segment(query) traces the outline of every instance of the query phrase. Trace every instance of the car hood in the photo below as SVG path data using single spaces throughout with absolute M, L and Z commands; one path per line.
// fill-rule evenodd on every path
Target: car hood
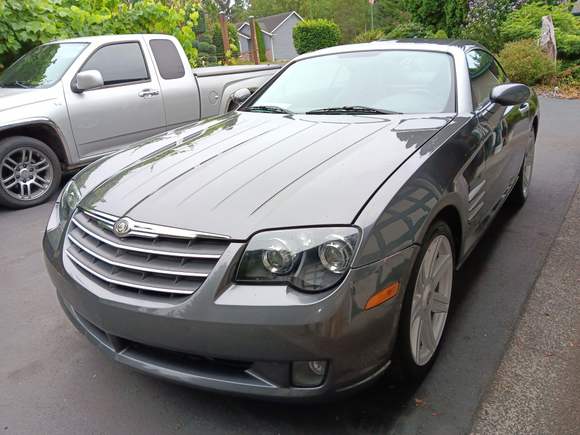
M 127 216 L 138 221 L 225 235 L 241 240 L 260 230 L 271 228 L 352 223 L 359 211 L 382 183 L 412 154 L 452 119 L 453 114 L 424 117 L 412 115 L 374 116 L 297 116 L 237 112 L 181 129 L 147 141 L 141 145 L 94 164 L 77 178 L 84 196 L 81 206 L 117 216 Z
M 18 108 L 24 106 L 41 102 L 53 100 L 57 98 L 57 92 L 54 88 L 40 89 L 7 88 L 6 88 L 0 88 L 0 112 Z

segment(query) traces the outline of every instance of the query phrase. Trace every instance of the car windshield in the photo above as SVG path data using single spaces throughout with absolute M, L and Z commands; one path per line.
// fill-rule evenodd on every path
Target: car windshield
M 446 53 L 411 50 L 373 50 L 375 51 L 353 52 L 319 56 L 298 61 L 287 68 L 253 103 L 242 110 L 276 113 L 350 114 L 411 113 L 439 113 L 455 111 L 455 100 L 454 69 L 452 57 Z
M 31 88 L 44 87 L 48 87 L 60 80 L 62 76 L 86 46 L 86 43 L 54 43 L 37 47 L 19 59 L 4 71 L 0 78 L 0 87 Z

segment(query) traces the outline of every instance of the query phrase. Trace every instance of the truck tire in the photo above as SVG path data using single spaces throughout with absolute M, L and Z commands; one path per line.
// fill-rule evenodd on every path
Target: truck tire
M 0 140 L 0 205 L 15 209 L 22 209 L 40 204 L 48 200 L 59 187 L 62 176 L 60 161 L 54 151 L 42 141 L 27 136 L 14 136 Z

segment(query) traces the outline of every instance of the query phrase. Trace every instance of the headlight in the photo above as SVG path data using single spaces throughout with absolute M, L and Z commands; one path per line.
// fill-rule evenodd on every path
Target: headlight
M 74 211 L 78 205 L 81 199 L 81 195 L 79 190 L 73 178 L 66 186 L 65 186 L 60 196 L 59 206 L 60 220 L 68 221 Z
M 240 262 L 235 280 L 239 282 L 266 283 L 284 283 L 304 291 L 323 291 L 336 285 L 345 275 L 352 261 L 357 243 L 359 239 L 359 229 L 352 227 L 321 227 L 284 230 L 268 231 L 256 234 L 249 242 Z

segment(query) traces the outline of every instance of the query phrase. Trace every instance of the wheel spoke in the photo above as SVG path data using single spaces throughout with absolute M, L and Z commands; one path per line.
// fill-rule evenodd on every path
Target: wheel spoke
M 40 180 L 44 185 L 49 184 L 49 181 L 48 181 L 42 177 L 38 175 L 36 175 L 35 180 Z
M 8 184 L 4 184 L 5 183 L 3 180 L 4 187 L 6 189 L 10 189 L 15 186 L 18 182 L 14 179 L 14 181 L 12 183 Z
M 449 271 L 449 268 L 452 267 L 452 258 L 451 254 L 448 254 L 440 258 L 440 261 L 433 272 L 431 277 L 433 284 L 438 284 L 441 280 L 443 274 Z
M 433 294 L 431 302 L 430 309 L 433 313 L 447 313 L 449 308 L 449 304 L 450 302 L 449 298 L 441 293 L 437 292 Z
M 12 158 L 8 156 L 9 157 L 5 157 L 4 161 L 4 165 L 7 167 L 10 167 L 5 163 L 11 163 L 13 165 L 11 169 L 16 168 L 14 167 L 18 166 L 18 163 L 12 159 Z
M 4 184 L 14 179 L 15 179 L 15 174 L 13 173 L 7 177 L 3 179 L 2 178 L 2 183 Z
M 436 347 L 436 343 L 434 335 L 433 326 L 431 317 L 431 313 L 425 310 L 421 318 L 421 342 L 430 352 L 434 351 Z
M 431 254 L 428 260 L 427 277 L 431 277 L 434 266 L 437 259 L 437 255 L 438 255 L 441 242 L 441 238 L 437 237 L 434 241 L 432 245 L 430 246 L 429 250 L 431 250 Z

